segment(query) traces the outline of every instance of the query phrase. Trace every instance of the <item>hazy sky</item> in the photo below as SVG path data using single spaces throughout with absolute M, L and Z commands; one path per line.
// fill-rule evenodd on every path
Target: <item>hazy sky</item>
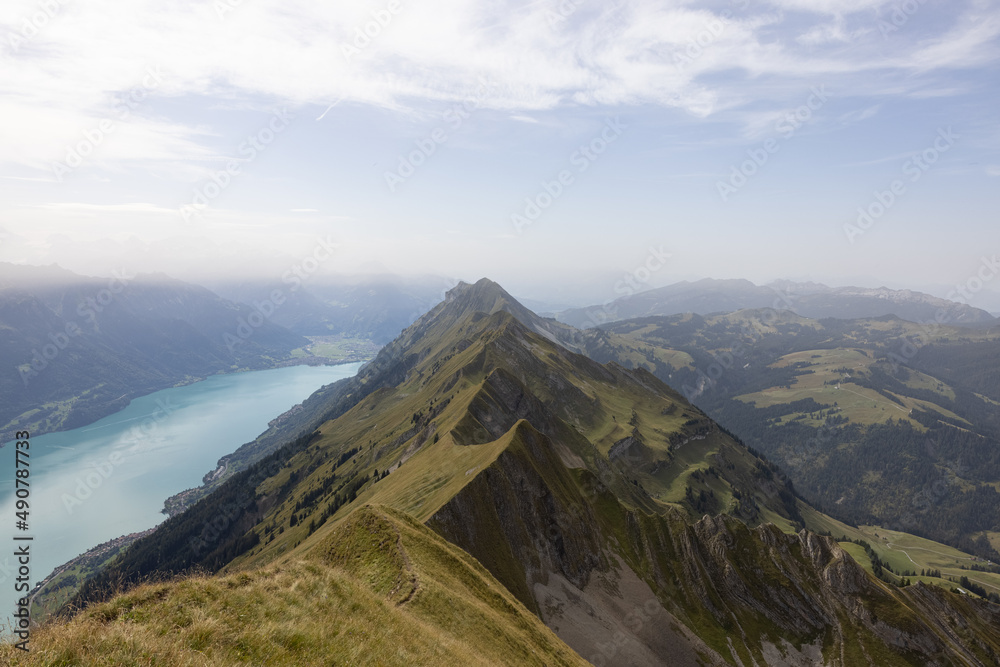
M 964 284 L 1000 251 L 1000 107 L 998 62 L 1000 2 L 985 0 L 740 0 L 717 2 L 621 0 L 307 2 L 291 0 L 3 0 L 0 17 L 0 262 L 52 263 L 85 273 L 159 270 L 193 281 L 224 272 L 273 277 L 331 244 L 336 246 L 322 271 L 421 272 L 473 280 L 485 275 L 535 297 L 565 294 L 583 286 L 607 293 L 622 276 L 650 266 L 648 286 L 701 277 L 746 277 L 759 283 L 783 277 L 849 284 L 926 287 Z

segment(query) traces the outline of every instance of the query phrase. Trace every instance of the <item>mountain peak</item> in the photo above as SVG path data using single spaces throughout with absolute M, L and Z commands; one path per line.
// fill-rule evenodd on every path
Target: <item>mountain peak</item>
M 551 319 L 542 318 L 520 303 L 497 283 L 487 278 L 482 278 L 474 284 L 461 282 L 446 293 L 446 297 L 443 303 L 424 317 L 430 319 L 444 318 L 451 322 L 458 321 L 467 314 L 479 312 L 489 315 L 502 311 L 511 315 L 529 329 L 560 345 L 575 351 L 580 351 L 578 343 L 578 333 L 574 328 Z
M 497 283 L 485 277 L 472 284 L 461 282 L 446 293 L 445 303 L 454 302 L 464 307 L 489 314 L 513 305 L 523 308 L 518 302 Z

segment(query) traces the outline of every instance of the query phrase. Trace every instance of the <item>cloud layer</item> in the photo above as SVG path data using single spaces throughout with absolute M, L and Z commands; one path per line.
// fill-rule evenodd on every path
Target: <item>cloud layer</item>
M 325 106 L 339 100 L 414 112 L 427 102 L 463 101 L 488 82 L 488 93 L 479 106 L 519 113 L 582 105 L 653 105 L 678 109 L 702 117 L 764 100 L 779 103 L 800 92 L 802 82 L 823 80 L 859 95 L 879 93 L 873 71 L 926 74 L 995 61 L 1000 18 L 996 3 L 975 0 L 948 3 L 942 20 L 942 2 L 859 0 L 735 0 L 731 3 L 567 0 L 485 3 L 475 0 L 440 0 L 431 6 L 400 0 L 346 3 L 275 0 L 217 0 L 210 2 L 7 0 L 0 11 L 0 154 L 3 162 L 46 170 L 88 131 L 94 136 L 102 121 L 111 120 L 128 137 L 100 156 L 109 166 L 141 161 L 200 160 L 209 158 L 203 126 L 180 117 L 154 116 L 142 102 L 204 96 L 217 101 Z M 915 93 L 927 79 L 900 87 L 894 94 Z M 122 114 L 136 96 L 135 113 L 125 123 Z M 937 12 L 932 22 L 921 16 Z
M 334 233 L 344 249 L 333 269 L 348 271 L 375 261 L 392 270 L 438 271 L 475 279 L 484 272 L 536 282 L 634 267 L 650 244 L 667 243 L 675 255 L 669 269 L 676 278 L 728 275 L 762 280 L 806 273 L 820 280 L 848 270 L 901 280 L 933 272 L 942 283 L 961 278 L 995 221 L 1000 138 L 996 128 L 1000 2 L 989 0 L 439 0 L 430 4 L 399 0 L 130 0 L 4 0 L 0 10 L 0 261 L 50 263 L 101 274 L 124 264 L 187 276 L 282 270 L 322 234 Z M 842 229 L 941 128 L 954 125 L 962 139 L 864 239 L 863 247 L 847 248 Z M 526 235 L 515 234 L 509 218 L 568 166 L 575 183 Z M 618 115 L 629 130 L 584 174 L 571 159 Z M 412 157 L 425 165 L 400 188 L 389 189 L 385 175 Z M 720 199 L 719 183 L 730 183 L 737 167 L 754 176 L 737 194 Z M 931 264 L 916 266 L 931 234 L 939 237 Z M 442 131 L 432 159 L 414 151 Z M 208 206 L 187 217 L 199 199 Z M 252 136 L 262 149 L 244 150 Z

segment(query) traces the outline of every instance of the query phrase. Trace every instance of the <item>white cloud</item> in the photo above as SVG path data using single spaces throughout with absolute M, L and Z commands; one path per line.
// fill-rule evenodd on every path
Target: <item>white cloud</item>
M 60 10 L 14 51 L 8 38 L 39 10 L 39 0 L 4 0 L 0 5 L 0 220 L 0 260 L 50 262 L 97 274 L 122 263 L 189 277 L 228 268 L 250 274 L 281 272 L 321 234 L 336 232 L 343 249 L 335 261 L 338 271 L 372 262 L 440 271 L 440 257 L 458 258 L 446 270 L 477 278 L 487 267 L 548 266 L 555 247 L 565 260 L 550 271 L 635 264 L 624 248 L 637 236 L 662 227 L 662 210 L 700 221 L 685 236 L 690 264 L 676 270 L 704 276 L 703 253 L 734 220 L 755 233 L 731 242 L 743 256 L 788 216 L 811 210 L 807 246 L 815 247 L 822 223 L 839 232 L 836 197 L 864 196 L 870 189 L 851 183 L 830 184 L 828 206 L 810 198 L 791 213 L 754 214 L 751 189 L 737 206 L 717 213 L 700 199 L 716 195 L 712 183 L 745 148 L 775 134 L 777 121 L 806 102 L 813 86 L 826 85 L 832 102 L 810 120 L 799 149 L 784 151 L 768 172 L 800 174 L 806 186 L 816 166 L 882 157 L 864 164 L 906 160 L 927 129 L 954 122 L 969 153 L 969 173 L 999 175 L 994 117 L 998 26 L 997 2 L 981 0 L 922 2 L 920 12 L 885 38 L 877 27 L 901 0 L 616 0 L 612 3 L 547 0 L 437 0 L 431 5 L 401 0 L 399 14 L 372 24 L 389 0 L 244 0 L 220 17 L 214 8 L 231 0 L 85 0 L 60 0 Z M 506 214 L 565 158 L 564 148 L 608 116 L 619 115 L 635 129 L 533 231 L 530 243 L 511 235 Z M 287 138 L 251 167 L 190 225 L 178 213 L 265 117 L 283 106 L 296 116 Z M 413 141 L 445 126 L 449 138 L 432 162 L 398 195 L 385 189 L 381 175 Z M 798 187 L 763 176 L 751 187 L 775 206 L 795 209 Z M 58 184 L 51 167 L 73 151 L 88 151 L 82 165 Z M 444 120 L 441 110 L 473 101 L 476 114 L 457 130 Z M 620 220 L 621 234 L 595 236 L 602 215 Z M 734 251 L 730 271 L 754 277 L 755 264 L 741 264 Z M 115 125 L 102 139 L 87 140 L 108 120 Z M 430 237 L 435 253 L 414 252 Z M 836 140 L 844 151 L 816 149 Z M 556 20 L 561 6 L 576 9 Z
M 148 101 L 209 96 L 218 103 L 246 104 L 247 99 L 324 108 L 339 100 L 394 109 L 468 99 L 485 79 L 491 83 L 478 106 L 509 111 L 513 119 L 526 120 L 531 112 L 575 105 L 653 105 L 680 109 L 700 118 L 756 100 L 778 110 L 796 101 L 805 82 L 838 81 L 853 94 L 879 94 L 873 83 L 858 85 L 855 76 L 876 70 L 916 72 L 981 64 L 995 60 L 1000 23 L 996 10 L 978 2 L 956 3 L 954 24 L 933 35 L 901 30 L 886 41 L 874 28 L 878 12 L 892 5 L 880 0 L 779 0 L 733 9 L 728 21 L 687 1 L 624 0 L 612 6 L 584 4 L 562 20 L 552 20 L 558 3 L 439 0 L 432 10 L 403 1 L 397 15 L 387 15 L 384 0 L 344 3 L 279 0 L 244 2 L 219 16 L 218 3 L 92 0 L 62 4 L 60 10 L 14 51 L 7 42 L 0 43 L 0 162 L 47 170 L 109 118 L 116 127 L 87 160 L 87 165 L 110 170 L 145 161 L 197 178 L 190 165 L 217 157 L 199 123 L 179 114 L 169 118 L 155 116 Z M 0 35 L 17 34 L 39 7 L 33 0 L 7 0 L 0 11 Z M 121 102 L 137 92 L 147 97 L 121 119 Z M 149 87 L 150 69 L 163 74 Z M 926 86 L 916 80 L 902 95 Z
M 795 41 L 803 46 L 814 47 L 832 44 L 844 44 L 856 41 L 871 33 L 873 29 L 869 27 L 860 27 L 852 31 L 847 29 L 843 20 L 839 17 L 831 23 L 819 24 L 814 26 L 797 37 Z
M 84 214 L 127 213 L 162 214 L 177 215 L 177 209 L 170 209 L 147 203 L 101 204 L 94 204 L 70 202 L 41 204 L 31 207 L 36 209 Z
M 344 95 L 348 100 L 392 106 L 409 98 L 458 99 L 484 75 L 506 86 L 489 105 L 509 109 L 547 108 L 576 98 L 613 104 L 637 100 L 683 105 L 688 96 L 691 78 L 674 76 L 673 55 L 718 19 L 715 14 L 678 3 L 631 0 L 597 10 L 585 5 L 565 20 L 550 26 L 554 3 L 495 3 L 487 6 L 472 0 L 438 0 L 433 12 L 406 3 L 384 28 L 373 22 L 373 12 L 385 11 L 385 2 L 330 3 L 266 0 L 240 3 L 220 19 L 210 3 L 182 4 L 137 0 L 126 5 L 110 0 L 93 0 L 69 4 L 18 53 L 4 55 L 3 97 L 14 94 L 25 104 L 55 103 L 57 109 L 102 107 L 114 95 L 140 84 L 145 66 L 159 65 L 169 72 L 155 94 L 210 93 L 215 95 L 257 93 L 301 103 L 320 103 Z M 751 10 L 737 11 L 723 33 L 704 49 L 699 70 L 728 66 L 786 73 L 805 55 L 796 51 L 796 39 L 815 45 L 849 39 L 840 21 L 817 24 L 763 47 L 758 30 L 773 25 L 779 16 Z M 945 66 L 996 34 L 988 17 L 978 16 L 975 36 L 961 29 L 944 35 L 922 53 Z M 885 6 L 885 2 L 869 0 L 779 0 L 771 6 L 840 16 Z M 31 0 L 6 2 L 0 32 L 18 31 L 16 19 L 38 10 Z M 840 53 L 832 63 L 834 71 L 868 67 L 861 58 Z M 824 66 L 825 54 L 805 57 L 807 67 Z M 357 53 L 345 57 L 344 47 L 353 47 Z M 368 27 L 373 36 L 357 37 Z
M 768 4 L 784 9 L 834 15 L 839 15 L 869 10 L 874 10 L 893 4 L 892 0 L 768 0 Z
M 840 122 L 845 124 L 861 122 L 873 117 L 878 114 L 881 108 L 882 104 L 877 104 L 868 107 L 847 113 L 842 115 L 839 119 Z

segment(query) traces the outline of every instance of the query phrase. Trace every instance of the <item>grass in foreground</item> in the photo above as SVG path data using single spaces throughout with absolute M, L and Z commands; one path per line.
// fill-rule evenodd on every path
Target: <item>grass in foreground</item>
M 249 574 L 233 575 L 219 579 L 196 577 L 169 584 L 145 586 L 89 610 L 71 622 L 47 625 L 34 632 L 29 655 L 4 645 L 0 651 L 0 662 L 15 665 L 234 665 L 241 664 L 300 665 L 380 664 L 483 664 L 465 646 L 440 636 L 416 620 L 396 612 L 391 605 L 342 572 L 315 564 L 301 564 Z
M 336 533 L 303 558 L 262 569 L 216 577 L 189 577 L 166 583 L 146 585 L 82 612 L 74 620 L 47 624 L 33 631 L 29 654 L 0 644 L 0 665 L 153 665 L 174 666 L 285 665 L 582 665 L 586 664 L 470 557 L 423 526 L 394 511 L 365 506 L 348 517 Z

